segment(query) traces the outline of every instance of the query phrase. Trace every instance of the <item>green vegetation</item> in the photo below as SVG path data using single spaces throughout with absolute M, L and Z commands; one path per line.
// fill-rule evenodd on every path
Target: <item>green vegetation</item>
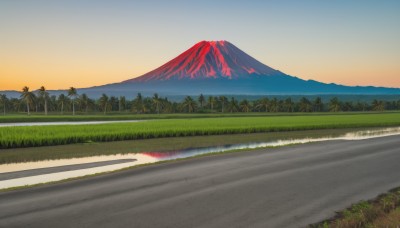
M 150 97 L 143 97 L 139 92 L 133 100 L 128 100 L 123 96 L 117 97 L 104 94 L 98 99 L 89 98 L 86 93 L 80 94 L 76 88 L 72 87 L 57 96 L 48 94 L 44 86 L 35 91 L 30 91 L 26 85 L 20 92 L 20 98 L 9 98 L 4 94 L 0 94 L 0 110 L 2 110 L 4 115 L 7 113 L 26 113 L 29 115 L 33 113 L 56 114 L 82 114 L 86 115 L 89 113 L 105 114 L 114 112 L 142 114 L 183 113 L 232 113 L 239 112 L 243 113 L 256 112 L 274 113 L 281 112 L 291 113 L 294 112 L 341 112 L 358 111 L 362 112 L 369 111 L 400 110 L 400 101 L 397 96 L 393 95 L 389 96 L 374 96 L 373 99 L 365 100 L 364 96 L 350 96 L 351 100 L 346 99 L 342 100 L 338 97 L 324 95 L 318 96 L 308 95 L 310 96 L 261 96 L 257 97 L 235 96 L 205 96 L 202 94 L 193 97 L 187 96 L 177 101 L 172 101 L 165 97 L 160 97 L 157 93 Z
M 316 228 L 360 228 L 369 227 L 373 228 L 378 227 L 400 227 L 400 188 L 396 188 L 388 193 L 377 197 L 376 199 L 369 201 L 363 201 L 353 205 L 349 208 L 339 212 L 335 218 L 310 226 Z
M 110 124 L 88 125 L 50 126 L 10 127 L 4 127 L 0 128 L 0 148 L 32 147 L 58 145 L 91 142 L 100 142 L 155 138 L 210 135 L 250 133 L 303 130 L 344 128 L 363 127 L 396 126 L 400 125 L 400 113 L 364 114 L 343 115 L 290 116 L 276 117 L 278 116 L 254 118 L 250 117 L 210 118 L 157 120 L 132 123 L 120 123 Z

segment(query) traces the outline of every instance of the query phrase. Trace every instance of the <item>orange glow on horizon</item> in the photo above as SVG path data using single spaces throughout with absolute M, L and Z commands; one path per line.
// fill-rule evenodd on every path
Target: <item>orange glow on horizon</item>
M 83 88 L 119 82 L 137 77 L 157 68 L 185 51 L 186 45 L 177 49 L 176 45 L 168 49 L 160 50 L 153 50 L 149 53 L 141 52 L 131 53 L 124 50 L 115 51 L 99 48 L 87 53 L 75 50 L 69 53 L 46 51 L 40 52 L 36 50 L 9 50 L 10 55 L 0 57 L 0 90 L 21 90 L 22 86 L 27 86 L 34 90 L 43 85 L 49 90 L 58 89 L 66 89 L 70 87 Z M 310 79 L 326 83 L 333 83 L 354 86 L 367 86 L 400 87 L 400 65 L 396 61 L 394 57 L 390 58 L 369 58 L 359 59 L 352 56 L 344 59 L 338 57 L 318 58 L 311 56 L 303 59 L 301 54 L 287 56 L 288 51 L 273 51 L 274 55 L 270 56 L 262 51 L 254 54 L 248 47 L 236 46 L 261 62 L 273 68 L 281 71 L 289 75 L 295 76 L 306 80 Z
M 50 90 L 66 89 L 72 86 L 78 88 L 84 88 L 118 82 L 129 79 L 141 74 L 146 71 L 146 69 L 132 68 L 131 65 L 126 63 L 126 66 L 121 66 L 124 64 L 113 64 L 113 65 L 103 62 L 84 62 L 80 63 L 63 61 L 52 60 L 42 64 L 34 61 L 21 61 L 16 64 L 10 61 L 1 66 L 0 67 L 0 90 L 15 90 L 19 91 L 23 86 L 28 86 L 32 91 L 42 86 L 44 86 Z
M 74 65 L 73 63 L 69 64 L 62 64 L 55 61 L 49 62 L 45 67 L 38 64 L 34 62 L 24 62 L 17 65 L 9 63 L 0 67 L 0 90 L 15 90 L 19 91 L 23 86 L 27 86 L 34 90 L 43 85 L 48 89 L 66 89 L 72 86 L 78 88 L 83 88 L 119 82 L 139 76 L 158 67 L 160 65 L 148 66 L 142 68 L 132 67 L 128 64 L 109 65 L 105 63 L 90 63 Z M 308 68 L 294 64 L 291 68 L 287 62 L 283 68 L 275 67 L 285 73 L 307 80 L 314 80 L 326 83 L 333 83 L 354 86 L 358 85 L 367 86 L 400 87 L 399 73 L 400 69 L 390 69 L 382 70 L 377 67 L 368 69 L 355 67 L 350 69 L 340 69 L 328 68 L 322 69 L 315 67 Z

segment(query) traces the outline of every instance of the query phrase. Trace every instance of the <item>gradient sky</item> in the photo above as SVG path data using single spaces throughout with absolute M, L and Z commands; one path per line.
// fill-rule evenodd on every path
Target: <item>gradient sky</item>
M 334 0 L 330 1 L 312 0 L 236 0 L 213 0 L 191 1 L 166 0 L 118 1 L 85 0 L 45 1 L 0 0 L 0 90 L 12 89 L 19 90 L 26 85 L 35 90 L 43 85 L 49 89 L 63 89 L 73 86 L 78 88 L 117 82 L 139 76 L 165 63 L 201 40 L 227 40 L 265 64 L 288 74 L 305 79 L 312 79 L 328 83 L 332 82 L 347 85 L 368 85 L 394 87 L 400 87 L 400 0 Z

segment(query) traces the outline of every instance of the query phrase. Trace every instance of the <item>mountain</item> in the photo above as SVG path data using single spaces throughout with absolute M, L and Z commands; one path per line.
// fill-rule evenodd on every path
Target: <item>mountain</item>
M 180 97 L 188 95 L 197 95 L 201 94 L 210 95 L 232 95 L 236 96 L 240 95 L 251 96 L 274 95 L 371 95 L 400 95 L 400 88 L 391 88 L 367 86 L 349 86 L 334 84 L 327 84 L 312 80 L 304 80 L 284 73 L 274 69 L 258 61 L 227 41 L 201 41 L 175 58 L 163 65 L 141 76 L 121 82 L 100 86 L 77 89 L 80 94 L 85 93 L 91 97 L 95 98 L 99 97 L 104 93 L 114 96 L 125 96 L 130 99 L 140 93 L 145 96 L 150 96 L 157 92 L 160 96 L 176 97 Z M 57 90 L 59 91 L 50 91 L 51 94 L 57 95 L 65 91 Z
M 192 79 L 215 79 L 219 78 L 230 79 L 243 79 L 258 75 L 269 76 L 278 75 L 282 75 L 282 73 L 263 64 L 239 49 L 232 44 L 226 41 L 201 41 L 177 57 L 160 67 L 139 77 L 125 81 L 123 82 L 139 82 L 160 81 L 169 80 Z
M 288 95 L 337 94 L 400 94 L 400 89 L 396 88 L 348 86 L 333 84 L 327 84 L 312 80 L 305 80 L 285 74 L 266 65 L 255 59 L 227 41 L 201 41 L 193 46 L 189 49 L 165 64 L 141 76 L 118 83 L 97 87 L 90 88 L 91 92 L 97 91 L 98 93 L 105 91 L 115 94 L 137 93 L 139 92 L 145 95 L 151 95 L 155 93 L 166 96 L 192 95 L 205 94 L 222 95 Z

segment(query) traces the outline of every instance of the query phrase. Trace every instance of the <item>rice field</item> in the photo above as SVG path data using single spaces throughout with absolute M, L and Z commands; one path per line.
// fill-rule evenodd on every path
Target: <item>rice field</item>
M 322 115 L 288 116 L 241 117 L 200 118 L 187 119 L 171 119 L 151 120 L 142 122 L 90 125 L 41 126 L 19 127 L 6 127 L 0 128 L 0 149 L 10 148 L 33 147 L 70 144 L 79 143 L 116 141 L 142 139 L 210 135 L 237 134 L 264 132 L 327 129 L 388 126 L 400 126 L 400 113 L 382 113 L 380 114 Z

